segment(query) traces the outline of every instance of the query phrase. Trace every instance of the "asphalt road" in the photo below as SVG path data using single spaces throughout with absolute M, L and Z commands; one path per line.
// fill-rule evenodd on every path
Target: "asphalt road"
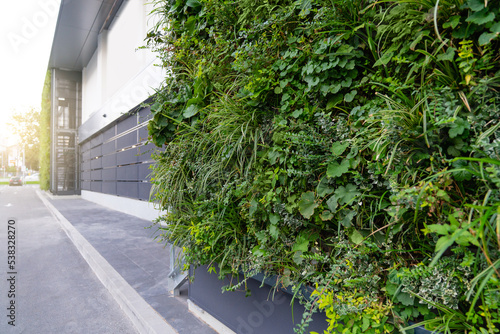
M 36 193 L 37 185 L 27 185 L 20 187 L 0 186 L 0 334 L 21 333 L 34 334 L 97 333 L 101 334 L 112 333 L 128 334 L 137 333 L 132 324 L 94 274 L 57 222 L 38 197 Z

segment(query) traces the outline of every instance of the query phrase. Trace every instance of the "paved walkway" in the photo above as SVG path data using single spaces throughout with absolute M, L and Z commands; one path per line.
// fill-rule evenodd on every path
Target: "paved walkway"
M 73 333 L 132 334 L 137 333 L 137 329 L 120 308 L 107 289 L 103 286 L 49 210 L 43 204 L 36 193 L 36 187 L 32 186 L 14 187 L 0 186 L 0 307 L 0 334 L 22 333 L 31 334 Z
M 141 332 L 192 334 L 215 334 L 215 331 L 188 311 L 187 298 L 187 288 L 183 289 L 179 297 L 174 297 L 168 288 L 167 279 L 169 271 L 169 251 L 164 245 L 153 240 L 154 229 L 149 229 L 151 222 L 107 208 L 79 198 L 49 197 L 39 191 L 40 198 L 62 223 L 75 244 L 87 261 L 95 264 L 91 265 L 98 276 L 111 293 L 115 293 L 115 298 Z

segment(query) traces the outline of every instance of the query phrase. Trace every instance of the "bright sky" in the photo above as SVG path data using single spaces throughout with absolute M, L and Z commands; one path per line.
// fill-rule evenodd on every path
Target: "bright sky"
M 18 0 L 14 1 L 0 1 L 0 99 L 1 103 L 0 112 L 0 134 L 6 134 L 9 129 L 5 125 L 13 110 L 21 112 L 33 107 L 39 110 L 41 105 L 41 96 L 51 48 L 55 26 L 59 9 L 60 0 Z

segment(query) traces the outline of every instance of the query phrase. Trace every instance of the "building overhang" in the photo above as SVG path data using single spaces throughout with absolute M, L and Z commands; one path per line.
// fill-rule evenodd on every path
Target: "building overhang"
M 124 0 L 61 0 L 59 12 L 48 66 L 50 68 L 56 68 L 73 71 L 81 71 L 88 63 L 97 48 L 98 42 L 98 36 L 102 31 L 107 29 L 115 17 Z

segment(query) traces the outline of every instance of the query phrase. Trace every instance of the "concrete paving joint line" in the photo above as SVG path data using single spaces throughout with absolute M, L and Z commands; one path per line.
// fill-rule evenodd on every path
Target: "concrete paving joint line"
M 47 199 L 41 191 L 37 190 L 37 194 L 42 201 L 59 223 L 65 232 L 102 283 L 111 294 L 115 300 L 135 326 L 139 333 L 143 334 L 177 334 L 179 333 L 141 297 L 136 290 L 131 287 L 125 280 L 101 255 L 77 230 Z

